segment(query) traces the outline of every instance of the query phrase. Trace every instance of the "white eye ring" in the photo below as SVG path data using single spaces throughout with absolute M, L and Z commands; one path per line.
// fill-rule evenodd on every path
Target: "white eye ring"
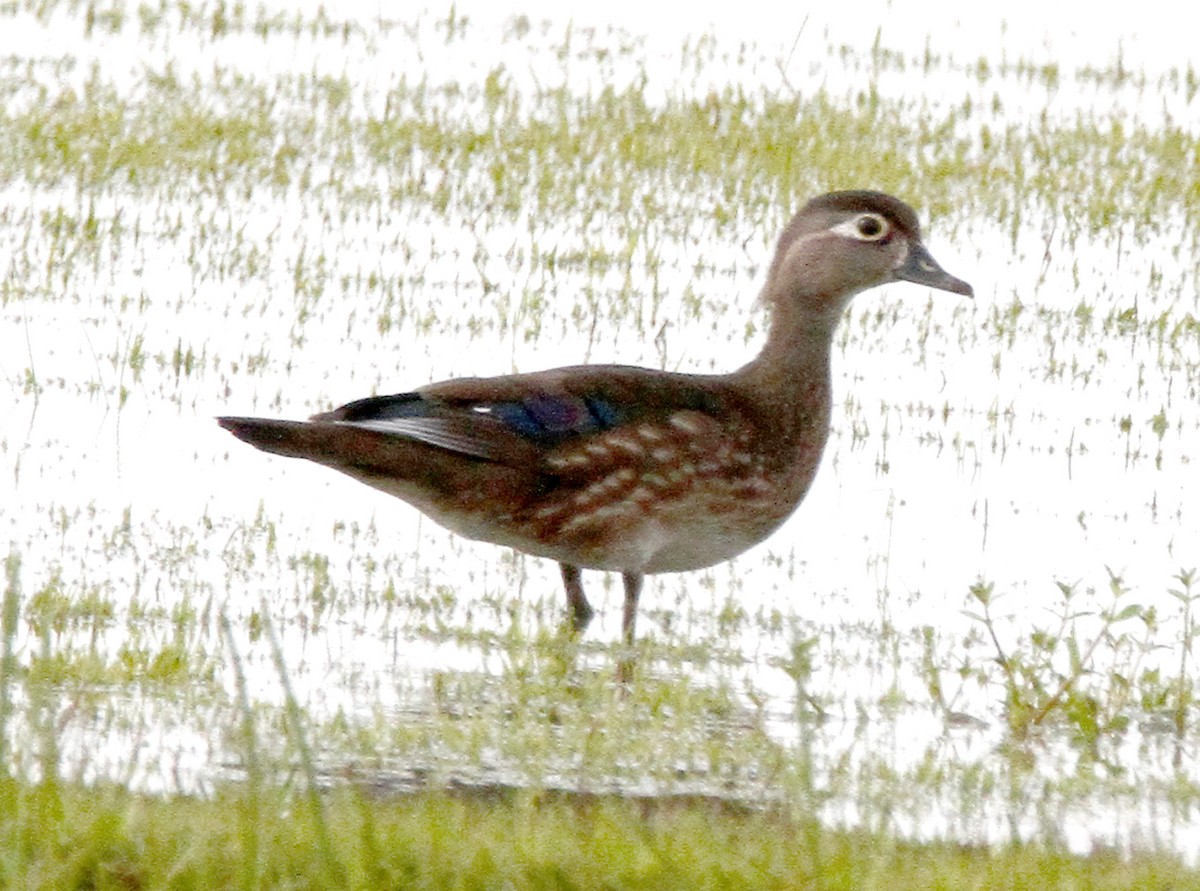
M 886 238 L 891 232 L 891 225 L 885 217 L 877 213 L 869 212 L 864 212 L 834 227 L 832 231 L 862 242 L 877 242 Z

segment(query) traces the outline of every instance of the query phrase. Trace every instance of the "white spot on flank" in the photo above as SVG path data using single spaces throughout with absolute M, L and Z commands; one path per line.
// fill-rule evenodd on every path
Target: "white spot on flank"
M 560 526 L 559 530 L 560 534 L 569 532 L 591 521 L 591 514 L 578 514 Z
M 571 531 L 590 524 L 601 523 L 617 517 L 628 515 L 631 509 L 631 504 L 617 503 L 602 506 L 592 511 L 577 514 L 562 525 L 560 529 L 560 533 L 567 533 Z
M 638 434 L 648 442 L 653 443 L 661 441 L 664 437 L 663 433 L 655 426 L 650 424 L 644 424 L 638 427 Z
M 693 415 L 685 413 L 678 413 L 671 416 L 670 420 L 670 424 L 680 430 L 693 435 L 698 435 L 704 431 L 704 424 Z
M 607 444 L 612 447 L 634 456 L 641 456 L 644 452 L 642 446 L 634 440 L 619 434 L 612 434 L 606 438 Z
M 595 521 L 601 521 L 622 516 L 627 516 L 630 512 L 630 505 L 623 503 L 615 503 L 597 509 L 590 514 L 590 518 Z

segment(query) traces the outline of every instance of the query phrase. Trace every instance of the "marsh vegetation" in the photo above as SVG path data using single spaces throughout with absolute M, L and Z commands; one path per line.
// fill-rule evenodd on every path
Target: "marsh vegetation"
M 485 825 L 477 860 L 459 870 L 482 888 L 522 875 L 548 887 L 581 884 L 606 861 L 636 864 L 611 885 L 667 887 L 727 873 L 679 855 L 702 823 L 729 847 L 729 880 L 882 882 L 912 870 L 913 887 L 996 886 L 1024 871 L 1079 887 L 1188 886 L 1200 820 L 1195 657 L 1200 524 L 1187 495 L 1200 490 L 1200 142 L 1192 66 L 1136 68 L 1109 54 L 1070 68 L 1038 57 L 964 57 L 938 48 L 827 44 L 808 31 L 789 55 L 700 32 L 663 51 L 635 33 L 520 17 L 483 25 L 452 8 L 399 20 L 168 1 L 157 4 L 12 3 L 0 9 L 0 450 L 0 517 L 6 542 L 0 736 L 6 872 L 97 883 L 257 885 L 294 869 L 314 884 L 449 883 L 452 835 Z M 897 193 L 919 207 L 934 254 L 977 287 L 975 302 L 897 285 L 854 302 L 835 344 L 835 425 L 820 478 L 796 517 L 763 547 L 708 572 L 654 578 L 644 594 L 639 679 L 622 696 L 613 683 L 620 595 L 617 580 L 593 582 L 603 614 L 582 642 L 565 638 L 555 566 L 449 536 L 408 508 L 328 473 L 241 449 L 210 420 L 222 412 L 304 416 L 350 399 L 444 378 L 603 360 L 698 372 L 736 367 L 755 352 L 765 319 L 754 301 L 778 229 L 808 195 L 862 185 Z M 205 855 L 183 835 L 198 826 Z

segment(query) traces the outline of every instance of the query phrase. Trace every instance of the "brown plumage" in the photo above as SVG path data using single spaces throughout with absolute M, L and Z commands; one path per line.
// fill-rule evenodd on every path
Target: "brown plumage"
M 217 419 L 232 434 L 265 451 L 322 463 L 408 502 L 452 531 L 559 561 L 575 627 L 582 630 L 593 614 L 581 584 L 580 568 L 620 571 L 625 583 L 624 635 L 631 643 L 643 574 L 698 569 L 729 559 L 766 538 L 795 510 L 811 484 L 826 442 L 831 403 L 829 362 L 833 332 L 850 298 L 868 288 L 900 279 L 968 296 L 971 286 L 941 270 L 921 243 L 918 220 L 907 204 L 880 192 L 850 191 L 827 194 L 811 201 L 792 219 L 780 238 L 763 293 L 771 311 L 770 333 L 761 353 L 745 367 L 726 375 L 687 375 L 627 366 L 576 366 L 513 376 L 449 380 L 405 394 L 364 399 L 302 421 L 231 417 Z

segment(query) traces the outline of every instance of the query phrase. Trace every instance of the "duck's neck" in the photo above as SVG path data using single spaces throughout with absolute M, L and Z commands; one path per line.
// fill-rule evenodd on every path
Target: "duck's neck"
M 842 312 L 814 316 L 795 303 L 788 302 L 776 308 L 766 343 L 758 356 L 732 375 L 737 384 L 762 412 L 763 429 L 770 430 L 781 454 L 794 454 L 797 449 L 809 452 L 815 450 L 818 458 L 828 431 L 831 407 L 830 357 L 834 330 Z
M 792 402 L 795 395 L 807 389 L 806 385 L 820 385 L 817 390 L 827 394 L 830 374 L 830 357 L 834 332 L 842 314 L 840 310 L 815 315 L 794 301 L 785 301 L 775 307 L 767 339 L 759 355 L 734 375 L 743 379 L 748 388 L 773 401 Z

